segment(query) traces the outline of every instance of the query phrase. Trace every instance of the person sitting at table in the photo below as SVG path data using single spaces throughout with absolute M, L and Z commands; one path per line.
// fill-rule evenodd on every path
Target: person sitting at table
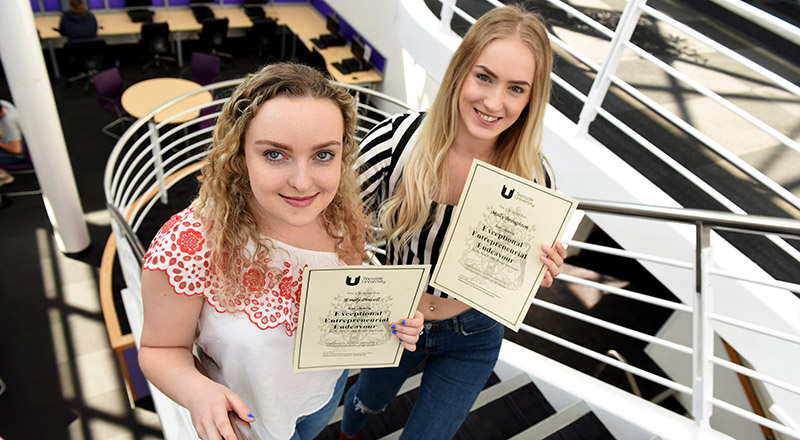
M 2 168 L 4 166 L 13 166 L 17 167 L 26 161 L 26 153 L 23 141 L 22 132 L 17 113 L 16 107 L 8 101 L 0 100 L 0 186 L 13 183 L 15 179 L 8 171 Z
M 87 10 L 81 0 L 70 0 L 69 5 L 70 9 L 62 14 L 58 29 L 61 34 L 67 37 L 69 42 L 97 37 L 98 25 L 95 16 Z

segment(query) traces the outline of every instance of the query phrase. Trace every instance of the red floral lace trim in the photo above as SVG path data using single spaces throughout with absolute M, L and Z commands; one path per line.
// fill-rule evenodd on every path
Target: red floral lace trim
M 143 268 L 150 270 L 160 270 L 165 272 L 175 293 L 190 296 L 202 294 L 208 303 L 219 313 L 230 312 L 221 305 L 217 296 L 219 289 L 219 282 L 210 269 L 208 258 L 210 250 L 205 241 L 202 222 L 194 213 L 194 207 L 190 206 L 172 217 L 163 225 L 152 242 L 145 256 Z M 284 261 L 281 281 L 277 283 L 273 281 L 274 276 L 271 272 L 265 276 L 263 272 L 246 264 L 241 265 L 244 272 L 242 288 L 243 299 L 236 299 L 234 310 L 245 313 L 253 323 L 263 330 L 275 328 L 285 323 L 287 335 L 291 336 L 295 331 L 298 320 L 300 294 L 305 266 L 293 268 L 289 261 Z

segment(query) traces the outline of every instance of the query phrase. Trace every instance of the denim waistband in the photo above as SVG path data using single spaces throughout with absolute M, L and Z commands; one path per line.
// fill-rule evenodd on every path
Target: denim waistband
M 461 324 L 476 320 L 488 319 L 492 319 L 472 307 L 458 315 L 440 320 L 428 321 L 424 321 L 424 327 L 428 330 L 434 328 L 442 330 L 451 329 L 459 330 Z

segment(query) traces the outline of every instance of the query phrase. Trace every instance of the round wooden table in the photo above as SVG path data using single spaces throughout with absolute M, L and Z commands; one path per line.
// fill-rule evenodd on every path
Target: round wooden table
M 157 107 L 178 96 L 191 91 L 201 88 L 202 86 L 190 80 L 168 77 L 170 78 L 155 78 L 142 81 L 132 85 L 125 90 L 121 98 L 122 107 L 133 117 L 140 118 Z M 184 110 L 212 101 L 212 94 L 207 91 L 193 95 L 175 104 L 155 115 L 155 122 L 159 123 Z M 181 123 L 199 117 L 199 109 L 184 114 L 171 120 L 170 123 Z

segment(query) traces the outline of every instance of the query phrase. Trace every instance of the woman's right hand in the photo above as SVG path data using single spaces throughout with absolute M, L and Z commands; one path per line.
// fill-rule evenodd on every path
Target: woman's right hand
M 232 411 L 245 422 L 249 423 L 255 420 L 249 408 L 239 396 L 228 388 L 209 379 L 204 386 L 196 388 L 192 395 L 187 397 L 186 404 L 191 416 L 192 422 L 199 438 L 203 440 L 237 440 L 227 414 Z

